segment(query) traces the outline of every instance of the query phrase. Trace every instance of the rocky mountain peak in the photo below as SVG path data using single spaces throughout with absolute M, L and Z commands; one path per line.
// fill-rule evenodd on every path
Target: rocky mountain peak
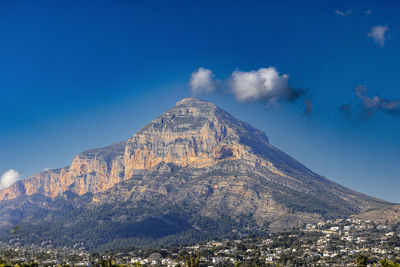
M 175 106 L 185 105 L 188 106 L 205 105 L 209 106 L 210 107 L 216 108 L 216 105 L 207 101 L 200 99 L 196 97 L 187 97 L 177 102 Z
M 130 178 L 136 170 L 149 170 L 162 162 L 183 167 L 188 166 L 196 168 L 208 167 L 225 160 L 244 159 L 254 162 L 260 162 L 259 156 L 253 154 L 259 149 L 256 147 L 265 147 L 270 144 L 265 133 L 235 118 L 212 103 L 193 97 L 188 97 L 180 101 L 173 107 L 142 128 L 133 136 L 129 140 L 101 148 L 93 149 L 77 154 L 72 161 L 71 165 L 61 169 L 44 171 L 36 174 L 0 192 L 0 200 L 13 199 L 25 194 L 30 195 L 38 193 L 53 198 L 69 190 L 81 195 L 90 192 L 94 193 L 106 191 L 117 183 Z
M 220 161 L 228 159 L 241 159 L 256 160 L 245 141 L 249 139 L 254 139 L 253 143 L 268 145 L 268 139 L 265 133 L 255 128 L 250 125 L 235 118 L 223 110 L 211 103 L 193 97 L 189 97 L 180 101 L 172 108 L 151 122 L 136 133 L 133 137 L 128 140 L 125 151 L 125 174 L 128 178 L 133 174 L 135 170 L 147 169 L 149 170 L 161 162 L 173 163 L 179 166 L 190 166 L 198 168 L 210 166 Z

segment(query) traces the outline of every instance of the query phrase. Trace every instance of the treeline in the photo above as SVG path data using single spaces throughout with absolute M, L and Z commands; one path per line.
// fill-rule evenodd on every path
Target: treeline
M 356 263 L 358 267 L 365 267 L 371 265 L 369 264 L 373 264 L 373 266 L 390 267 L 400 267 L 400 260 L 389 261 L 387 258 L 381 259 L 381 260 L 377 262 L 379 263 L 373 262 L 365 255 L 358 255 L 356 259 Z
M 30 262 L 26 263 L 18 264 L 13 264 L 9 263 L 6 259 L 0 259 L 0 267 L 37 267 L 39 266 L 38 263 L 28 263 Z
M 53 245 L 71 247 L 76 244 L 85 244 L 85 249 L 92 251 L 106 251 L 134 246 L 147 247 L 158 247 L 176 244 L 191 244 L 205 240 L 211 240 L 217 238 L 236 238 L 241 234 L 252 235 L 263 235 L 267 233 L 268 226 L 263 227 L 264 231 L 256 230 L 257 224 L 246 217 L 236 221 L 228 216 L 221 216 L 215 219 L 199 215 L 189 207 L 184 207 L 166 203 L 157 207 L 149 207 L 151 203 L 142 201 L 136 204 L 128 203 L 121 203 L 117 206 L 106 204 L 94 209 L 85 209 L 77 208 L 71 211 L 68 206 L 68 212 L 58 212 L 57 216 L 52 215 L 52 220 L 38 223 L 28 222 L 19 224 L 18 229 L 11 229 L 8 234 L 4 234 L 0 241 L 7 242 L 11 239 L 18 237 L 20 244 L 39 244 L 44 241 L 51 240 Z M 35 215 L 45 217 L 44 213 Z

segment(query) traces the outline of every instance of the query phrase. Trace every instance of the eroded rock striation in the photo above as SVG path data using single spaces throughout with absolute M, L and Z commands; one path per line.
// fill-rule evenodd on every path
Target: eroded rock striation
M 98 149 L 94 149 L 78 154 L 73 160 L 69 167 L 40 172 L 27 179 L 23 180 L 0 192 L 0 200 L 13 199 L 22 195 L 32 195 L 37 193 L 53 198 L 68 190 L 72 191 L 80 195 L 90 192 L 94 193 L 103 192 L 122 180 L 129 179 L 136 170 L 150 170 L 155 166 L 162 162 L 175 164 L 179 166 L 189 166 L 197 168 L 209 167 L 221 161 L 236 159 L 243 159 L 254 165 L 270 166 L 271 170 L 278 171 L 269 160 L 263 159 L 262 154 L 258 155 L 254 153 L 260 147 L 266 147 L 271 146 L 265 133 L 233 117 L 229 114 L 211 103 L 194 98 L 186 98 L 176 104 L 176 106 L 151 122 L 140 130 L 129 140 Z
M 176 104 L 176 106 L 154 120 L 139 131 L 127 142 L 125 153 L 125 158 L 126 176 L 130 177 L 136 169 L 145 169 L 149 170 L 161 162 L 169 163 L 173 163 L 179 166 L 189 166 L 198 168 L 211 166 L 221 161 L 230 159 L 245 159 L 256 163 L 260 163 L 260 158 L 251 153 L 249 146 L 245 143 L 245 139 L 256 140 L 260 145 L 265 146 L 269 145 L 268 139 L 265 133 L 243 122 L 236 119 L 221 109 L 211 103 L 199 100 L 195 98 L 186 98 Z
M 14 199 L 23 195 L 29 195 L 38 194 L 53 198 L 68 190 L 72 191 L 80 195 L 90 192 L 102 192 L 110 188 L 117 183 L 123 180 L 125 171 L 124 166 L 124 151 L 126 142 L 121 142 L 105 147 L 86 151 L 75 156 L 70 166 L 58 169 L 52 169 L 37 173 L 27 179 L 19 181 L 4 190 L 0 191 L 0 200 L 7 200 Z
M 185 236 L 195 239 L 204 238 L 217 234 L 239 233 L 244 229 L 254 229 L 258 231 L 277 231 L 307 222 L 314 222 L 320 219 L 346 216 L 367 210 L 391 206 L 387 202 L 350 190 L 313 172 L 291 157 L 270 144 L 266 134 L 250 125 L 237 119 L 213 104 L 199 99 L 190 97 L 182 100 L 169 110 L 142 128 L 128 140 L 102 148 L 89 150 L 76 156 L 69 167 L 41 172 L 0 191 L 0 211 L 4 215 L 0 220 L 0 226 L 10 226 L 28 221 L 39 225 L 49 222 L 80 240 L 89 236 L 95 247 L 116 239 L 126 242 L 149 239 L 175 240 Z M 99 227 L 93 230 L 88 225 Z

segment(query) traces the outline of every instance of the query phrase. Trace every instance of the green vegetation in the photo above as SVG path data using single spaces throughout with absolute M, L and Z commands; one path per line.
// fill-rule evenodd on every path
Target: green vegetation
M 390 261 L 386 258 L 384 259 L 383 259 L 379 262 L 382 267 L 400 267 L 400 262 L 398 261 Z
M 365 255 L 361 255 L 363 254 L 359 255 L 358 254 L 356 261 L 357 266 L 362 267 L 366 267 L 368 264 L 368 257 Z
M 12 264 L 8 262 L 4 259 L 0 259 L 0 267 L 38 267 L 38 264 L 36 263 L 29 263 L 29 262 L 18 264 Z
M 244 229 L 242 233 L 250 234 L 255 231 L 255 222 L 249 221 L 236 221 L 227 216 L 222 216 L 216 219 L 200 216 L 193 216 L 194 212 L 189 208 L 166 203 L 157 207 L 147 202 L 142 201 L 134 205 L 130 203 L 122 203 L 117 207 L 105 204 L 95 209 L 82 209 L 78 208 L 74 210 L 68 206 L 65 208 L 61 205 L 57 208 L 63 210 L 51 222 L 45 221 L 38 223 L 24 223 L 1 236 L 0 241 L 6 242 L 18 235 L 22 244 L 39 244 L 44 241 L 51 240 L 56 246 L 71 246 L 78 242 L 86 244 L 84 249 L 102 251 L 134 246 L 156 247 L 174 244 L 188 244 L 217 237 L 234 238 L 238 233 L 231 231 L 235 229 Z M 33 216 L 42 218 L 48 216 L 44 210 L 40 210 Z M 189 227 L 196 224 L 196 228 Z M 260 230 L 258 234 L 264 234 Z M 129 218 L 129 220 L 122 219 Z M 200 230 L 207 229 L 207 231 Z
M 196 257 L 194 257 L 194 256 L 190 254 L 191 255 L 183 256 L 181 257 L 181 261 L 183 262 L 185 267 L 199 267 L 200 265 L 200 253 L 199 251 Z

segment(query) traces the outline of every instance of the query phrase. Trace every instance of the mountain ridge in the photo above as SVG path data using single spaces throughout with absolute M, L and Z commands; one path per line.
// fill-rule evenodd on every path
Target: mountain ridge
M 231 115 L 227 113 L 213 104 L 193 97 L 189 97 L 180 101 L 172 108 L 142 128 L 132 137 L 129 140 L 115 143 L 105 147 L 89 149 L 76 155 L 71 163 L 71 165 L 63 168 L 52 169 L 39 172 L 24 180 L 18 182 L 5 189 L 0 190 L 0 201 L 15 198 L 23 194 L 30 195 L 36 193 L 43 194 L 52 198 L 65 191 L 75 182 L 80 182 L 75 180 L 74 177 L 80 178 L 83 174 L 90 176 L 90 172 L 96 169 L 101 173 L 113 176 L 112 182 L 104 185 L 100 185 L 98 190 L 91 188 L 79 188 L 72 190 L 81 195 L 87 192 L 101 192 L 109 188 L 114 184 L 120 181 L 117 176 L 122 179 L 125 177 L 129 177 L 134 169 L 149 169 L 161 161 L 153 162 L 149 159 L 149 155 L 142 164 L 136 163 L 134 167 L 125 171 L 125 168 L 119 164 L 118 154 L 122 157 L 122 153 L 126 153 L 126 145 L 130 146 L 130 140 L 144 132 L 150 125 L 154 125 L 159 120 L 163 120 L 173 110 L 180 107 L 189 105 L 193 106 L 193 103 L 200 103 L 205 106 L 209 107 L 211 111 L 216 111 L 230 117 L 230 119 L 234 119 Z M 268 137 L 261 131 L 241 121 L 237 120 L 238 124 L 243 124 L 243 126 L 255 131 L 266 140 L 268 144 Z M 110 151 L 116 155 L 111 160 L 103 155 Z M 126 172 L 122 175 L 121 173 L 115 174 L 118 170 L 113 170 L 112 164 L 116 164 L 115 169 Z M 225 155 L 230 152 L 223 149 L 219 153 Z M 45 180 L 51 180 L 51 184 L 57 186 L 46 185 Z M 60 180 L 55 179 L 58 174 L 60 176 Z M 124 159 L 126 165 L 128 165 L 127 159 Z M 100 159 L 95 158 L 99 155 Z M 33 179 L 32 183 L 28 182 Z M 201 166 L 200 162 L 197 166 Z M 207 163 L 212 165 L 212 162 Z M 129 161 L 134 161 L 135 159 Z
M 73 236 L 72 240 L 90 240 L 94 247 L 109 245 L 117 240 L 122 244 L 128 245 L 137 242 L 183 242 L 185 236 L 190 240 L 206 239 L 213 235 L 229 235 L 234 233 L 278 231 L 317 220 L 347 216 L 392 205 L 388 202 L 351 190 L 315 173 L 289 155 L 270 144 L 266 134 L 245 122 L 239 120 L 213 104 L 196 98 L 186 98 L 139 130 L 130 139 L 106 147 L 88 150 L 77 155 L 68 167 L 40 173 L 0 191 L 0 211 L 5 215 L 0 220 L 0 230 L 20 223 L 28 236 L 38 231 L 35 227 L 42 229 L 42 235 L 60 239 L 57 234 L 61 231 Z

